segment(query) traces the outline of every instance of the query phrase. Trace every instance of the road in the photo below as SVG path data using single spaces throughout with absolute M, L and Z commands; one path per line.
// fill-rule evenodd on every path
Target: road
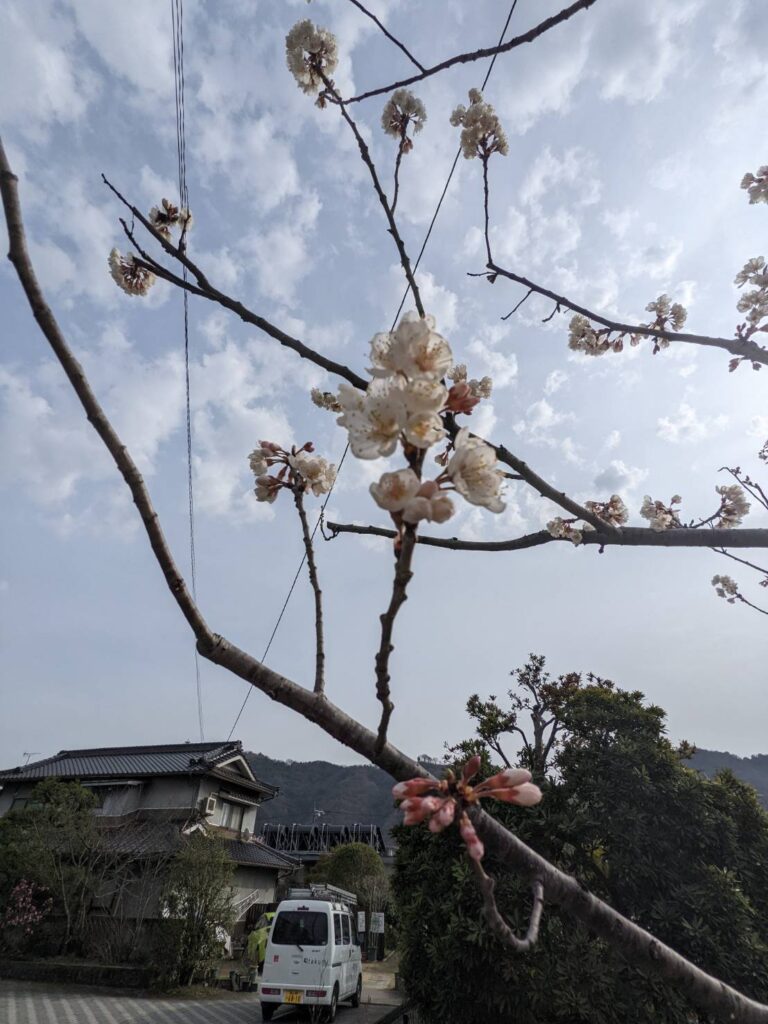
M 90 989 L 31 982 L 0 980 L 0 1024 L 258 1024 L 262 1020 L 257 997 L 253 993 L 241 994 L 223 993 L 218 997 L 202 999 L 178 999 L 149 997 L 121 993 L 115 994 L 105 989 Z M 375 1024 L 387 1011 L 388 1007 L 366 1003 L 364 994 L 363 1004 L 356 1010 L 344 1005 L 339 1006 L 336 1024 Z M 275 1014 L 273 1021 L 289 1024 L 300 1020 L 297 1012 L 285 1007 Z

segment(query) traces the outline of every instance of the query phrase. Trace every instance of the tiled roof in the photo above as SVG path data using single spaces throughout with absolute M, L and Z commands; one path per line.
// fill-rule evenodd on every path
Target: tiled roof
M 233 860 L 238 864 L 283 869 L 298 867 L 298 861 L 292 857 L 269 848 L 258 839 L 253 839 L 248 842 L 233 840 L 227 840 L 228 851 Z
M 218 742 L 64 750 L 49 758 L 0 772 L 0 781 L 37 781 L 47 778 L 80 779 L 141 777 L 171 775 L 206 774 L 228 759 L 244 754 L 239 741 L 227 742 Z M 276 789 L 261 782 L 239 777 L 238 782 L 247 788 L 257 788 L 266 794 L 274 795 Z

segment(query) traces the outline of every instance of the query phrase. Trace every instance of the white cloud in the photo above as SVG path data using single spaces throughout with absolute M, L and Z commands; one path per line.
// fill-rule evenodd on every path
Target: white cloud
M 508 346 L 511 329 L 508 324 L 484 326 L 471 340 L 468 346 L 468 351 L 472 356 L 471 364 L 468 368 L 470 377 L 488 375 L 492 377 L 494 390 L 507 388 L 516 381 L 518 373 L 518 362 L 515 352 L 501 352 L 498 347 L 502 341 Z
M 568 375 L 563 371 L 559 369 L 554 369 L 547 377 L 544 386 L 544 394 L 548 397 L 556 393 L 568 380 Z
M 546 147 L 534 161 L 521 187 L 520 196 L 523 203 L 537 207 L 544 201 L 554 200 L 559 203 L 566 197 L 578 206 L 594 205 L 600 198 L 602 186 L 596 172 L 597 162 L 593 154 L 581 147 L 573 147 L 563 151 L 560 156 L 553 153 L 550 147 Z
M 657 434 L 664 440 L 674 444 L 694 443 L 703 440 L 724 429 L 728 422 L 728 417 L 722 414 L 708 419 L 701 419 L 697 411 L 686 402 L 681 402 L 676 415 L 661 417 L 657 420 Z
M 614 429 L 610 433 L 603 446 L 609 450 L 617 448 L 621 441 L 621 434 L 619 430 Z
M 526 417 L 517 421 L 513 428 L 516 433 L 533 441 L 549 440 L 548 436 L 554 428 L 566 422 L 572 422 L 575 418 L 572 413 L 563 413 L 556 410 L 546 399 L 546 397 L 530 405 L 526 411 Z
M 266 297 L 288 304 L 292 302 L 297 284 L 313 270 L 313 263 L 310 257 L 309 240 L 314 231 L 321 208 L 319 197 L 313 192 L 308 192 L 292 203 L 290 211 L 286 216 L 274 222 L 268 229 L 258 228 L 244 237 L 240 245 L 254 270 L 260 291 Z
M 0 121 L 7 127 L 13 126 L 25 135 L 40 139 L 54 123 L 69 125 L 81 119 L 98 90 L 98 78 L 75 54 L 74 30 L 70 19 L 45 0 L 30 3 L 25 0 L 6 0 L 0 7 L 0 66 L 3 70 L 5 86 L 0 92 Z
M 649 470 L 645 468 L 629 466 L 622 460 L 612 460 L 609 466 L 597 473 L 593 480 L 599 498 L 614 493 L 620 493 L 625 496 L 634 493 L 649 475 Z

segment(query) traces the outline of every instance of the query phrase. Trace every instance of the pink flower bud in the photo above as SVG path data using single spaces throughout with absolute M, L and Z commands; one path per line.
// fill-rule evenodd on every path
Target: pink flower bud
M 442 831 L 450 825 L 454 819 L 456 808 L 455 800 L 451 797 L 443 799 L 440 807 L 432 816 L 429 822 L 429 827 L 432 832 L 437 833 Z
M 439 487 L 435 480 L 428 480 L 422 483 L 417 493 L 416 497 L 424 497 L 430 499 L 438 493 Z
M 410 779 L 397 784 L 393 787 L 392 792 L 394 799 L 400 799 L 421 795 L 436 787 L 434 780 L 421 778 Z
M 479 755 L 475 755 L 467 761 L 462 770 L 462 780 L 465 782 L 469 782 L 479 770 L 481 765 L 481 758 Z
M 463 813 L 460 823 L 460 834 L 467 848 L 468 854 L 472 859 L 478 862 L 484 857 L 484 847 L 467 815 Z
M 425 797 L 413 797 L 405 801 L 401 804 L 401 808 L 404 812 L 404 824 L 409 825 L 421 823 L 438 809 L 441 802 L 440 798 L 432 796 Z
M 520 768 L 508 769 L 487 779 L 476 788 L 478 795 L 486 790 L 518 786 L 526 782 L 530 782 L 532 777 L 528 770 Z
M 450 388 L 446 408 L 452 412 L 457 413 L 471 414 L 472 411 L 479 402 L 480 398 L 474 395 L 469 385 L 465 382 L 460 382 L 455 384 Z
M 484 789 L 478 794 L 483 798 L 493 798 L 502 802 L 512 803 L 521 806 L 532 806 L 539 803 L 542 798 L 542 793 L 538 786 L 528 782 L 516 787 L 504 787 L 492 789 Z
M 263 440 L 259 442 L 261 447 L 265 449 L 274 453 L 277 453 L 281 451 L 281 447 L 273 442 Z

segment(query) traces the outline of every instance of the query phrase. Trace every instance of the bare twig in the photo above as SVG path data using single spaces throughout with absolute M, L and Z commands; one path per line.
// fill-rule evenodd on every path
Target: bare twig
M 358 0 L 350 0 L 350 2 L 375 23 L 386 37 L 397 46 L 418 69 L 423 72 L 425 68 L 411 53 L 400 40 L 390 33 L 380 20 Z
M 504 322 L 514 315 L 530 296 L 533 292 L 533 289 L 529 289 L 527 293 L 520 299 L 509 313 L 501 317 Z
M 624 323 L 612 320 L 520 275 L 514 273 L 489 260 L 487 273 L 473 276 L 483 276 L 493 281 L 499 275 L 522 285 L 531 291 L 551 299 L 555 304 L 553 312 L 546 320 L 551 319 L 554 314 L 563 309 L 580 314 L 592 321 L 619 333 L 628 333 L 709 347 L 719 348 L 757 363 L 768 364 L 768 350 L 749 340 L 736 338 L 731 339 L 664 330 L 656 327 Z
M 484 870 L 479 861 L 471 860 L 472 867 L 476 876 L 483 899 L 485 917 L 491 929 L 499 940 L 517 952 L 527 952 L 535 945 L 538 939 L 540 925 L 544 904 L 544 889 L 541 880 L 537 878 L 532 881 L 533 903 L 527 931 L 524 938 L 519 938 L 507 923 L 498 908 L 494 897 L 495 881 Z
M 594 4 L 597 0 L 578 0 L 567 8 L 547 19 L 528 31 L 502 44 L 456 55 L 413 76 L 364 92 L 345 101 L 351 103 L 384 94 L 432 76 L 458 64 L 468 63 L 498 54 L 505 53 L 519 46 L 533 41 L 552 28 L 564 22 L 580 11 L 585 10 Z
M 401 129 L 401 134 L 395 163 L 394 174 L 394 180 L 393 197 L 391 205 L 391 212 L 393 217 L 396 209 L 399 193 L 399 173 L 406 140 L 407 124 L 406 120 Z
M 322 695 L 324 691 L 324 666 L 325 662 L 322 593 L 319 583 L 314 554 L 314 548 L 310 532 L 303 500 L 303 481 L 299 480 L 292 488 L 294 500 L 301 523 L 303 540 L 308 568 L 308 573 L 314 596 L 315 610 L 316 655 L 314 690 L 315 695 Z
M 739 557 L 725 550 L 723 547 L 713 549 L 718 553 L 723 555 L 750 568 L 767 577 L 768 577 L 768 569 L 759 566 L 745 559 Z
M 383 749 L 386 742 L 388 726 L 394 707 L 391 697 L 390 687 L 389 660 L 393 650 L 392 637 L 395 619 L 401 606 L 407 599 L 407 587 L 412 577 L 411 563 L 416 539 L 416 527 L 406 523 L 396 551 L 396 560 L 392 594 L 387 611 L 380 616 L 381 628 L 380 646 L 375 659 L 377 697 L 382 705 L 382 709 L 376 743 L 376 751 Z
M 489 196 L 488 169 L 489 155 L 485 154 L 481 157 L 483 169 L 484 207 L 484 234 L 488 266 L 492 263 L 492 256 L 489 229 Z
M 380 182 L 368 147 L 359 131 L 353 118 L 349 115 L 344 102 L 336 90 L 332 81 L 320 70 L 318 74 L 322 77 L 327 93 L 338 107 L 343 118 L 350 128 L 358 145 L 361 157 L 369 171 L 375 192 L 384 211 L 389 225 L 389 231 L 392 236 L 399 254 L 401 264 L 414 298 L 415 305 L 420 317 L 424 317 L 425 313 L 410 261 L 391 208 Z
M 272 699 L 288 707 L 399 780 L 429 775 L 424 768 L 388 742 L 379 748 L 378 736 L 328 700 L 278 674 L 209 628 L 182 579 L 160 527 L 158 517 L 138 470 L 105 414 L 65 340 L 39 286 L 29 256 L 18 197 L 17 179 L 11 170 L 0 141 L 0 187 L 8 228 L 11 260 L 28 299 L 30 309 L 74 389 L 85 412 L 126 481 L 171 594 L 194 633 L 200 654 L 254 686 Z M 762 1006 L 703 971 L 582 888 L 578 882 L 555 867 L 477 807 L 468 811 L 487 848 L 525 878 L 541 878 L 547 901 L 557 904 L 623 955 L 631 963 L 673 983 L 700 1009 L 736 1024 L 768 1024 L 768 1006 Z
M 603 546 L 698 548 L 704 547 L 719 550 L 724 546 L 740 549 L 753 548 L 768 548 L 768 529 L 714 529 L 700 532 L 694 528 L 684 528 L 661 531 L 639 527 L 625 527 L 610 534 L 584 530 L 580 546 Z M 455 538 L 443 538 L 419 534 L 416 539 L 417 544 L 457 551 L 496 552 L 521 550 L 550 543 L 573 545 L 568 538 L 554 538 L 546 529 L 515 538 L 498 541 L 465 541 Z M 325 525 L 332 535 L 349 534 L 376 536 L 391 539 L 397 536 L 395 531 L 381 527 L 329 522 Z
M 128 202 L 105 177 L 105 183 L 135 217 L 162 246 L 165 252 L 189 270 L 197 282 L 196 286 L 169 271 L 141 250 L 143 258 L 152 272 L 190 293 L 213 301 L 236 314 L 241 320 L 254 326 L 303 358 L 342 378 L 361 390 L 366 389 L 367 381 L 349 367 L 328 358 L 280 329 L 264 318 L 250 310 L 240 302 L 227 295 L 211 284 L 205 274 L 186 254 L 181 252 L 159 233 L 137 208 Z M 124 225 L 129 238 L 136 244 L 129 229 Z

